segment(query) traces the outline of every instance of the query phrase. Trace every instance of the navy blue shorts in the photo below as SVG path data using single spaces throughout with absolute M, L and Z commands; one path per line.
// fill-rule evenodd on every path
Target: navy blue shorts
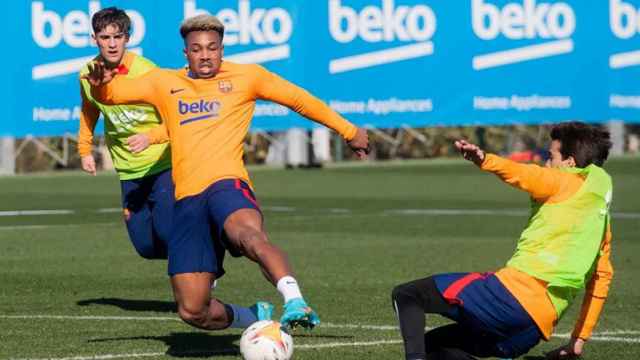
M 167 245 L 170 237 L 175 199 L 171 170 L 166 170 L 159 173 L 137 179 L 121 180 L 122 204 L 124 211 L 125 221 L 131 242 L 140 256 L 150 259 L 167 259 Z
M 508 291 L 495 275 L 488 273 L 449 273 L 432 276 L 441 295 L 450 303 L 456 305 L 453 311 L 444 315 L 464 326 L 475 331 L 480 335 L 489 334 L 495 341 L 496 352 L 501 356 L 514 358 L 526 353 L 538 343 L 544 337 L 534 321 L 513 295 Z
M 176 202 L 174 210 L 174 224 L 169 245 L 169 257 L 168 272 L 170 276 L 181 273 L 207 272 L 212 273 L 218 278 L 224 275 L 223 262 L 226 249 L 234 256 L 241 256 L 227 241 L 224 231 L 224 224 L 229 215 L 240 209 L 253 209 L 260 211 L 259 206 L 251 189 L 246 183 L 238 179 L 227 179 L 215 182 L 200 194 L 184 198 Z

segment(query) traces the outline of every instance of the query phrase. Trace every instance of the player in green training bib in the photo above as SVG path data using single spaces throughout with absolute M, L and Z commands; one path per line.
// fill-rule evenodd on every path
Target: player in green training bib
M 510 185 L 529 193 L 531 201 L 529 222 L 518 240 L 515 253 L 504 267 L 494 272 L 439 274 L 397 286 L 392 293 L 393 304 L 399 320 L 407 360 L 443 359 L 450 360 L 480 357 L 515 358 L 525 354 L 542 340 L 549 340 L 555 327 L 578 292 L 586 288 L 581 311 L 570 340 L 567 344 L 546 355 L 548 359 L 570 359 L 581 355 L 602 311 L 614 271 L 610 262 L 611 240 L 609 208 L 611 203 L 612 181 L 602 166 L 607 158 L 611 144 L 609 133 L 594 126 L 573 122 L 555 125 L 551 132 L 550 157 L 546 167 L 530 164 L 521 164 L 485 152 L 475 145 L 459 139 L 455 144 L 463 156 L 485 171 L 493 173 Z M 425 334 L 425 313 L 441 314 L 456 322 L 429 331 Z
M 139 255 L 148 259 L 167 259 L 167 244 L 171 228 L 172 214 L 174 202 L 174 187 L 171 176 L 171 162 L 168 138 L 164 143 L 149 145 L 149 139 L 144 133 L 156 127 L 164 125 L 153 106 L 147 104 L 133 105 L 104 105 L 92 98 L 88 81 L 80 79 L 82 107 L 78 137 L 78 150 L 81 157 L 83 170 L 95 176 L 96 171 L 95 160 L 92 154 L 93 133 L 98 119 L 101 113 L 104 119 L 105 139 L 115 168 L 120 178 L 124 216 L 130 239 Z M 112 7 L 97 12 L 92 18 L 93 36 L 99 49 L 98 58 L 121 75 L 132 78 L 138 77 L 156 67 L 151 61 L 126 50 L 131 24 L 130 18 L 123 10 Z M 88 73 L 88 64 L 80 71 L 80 77 Z

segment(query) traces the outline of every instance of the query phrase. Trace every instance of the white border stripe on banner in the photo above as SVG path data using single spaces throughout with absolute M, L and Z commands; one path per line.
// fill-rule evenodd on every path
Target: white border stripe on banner
M 225 56 L 225 60 L 244 64 L 255 63 L 262 63 L 290 58 L 290 45 L 283 45 L 267 48 L 238 53 L 227 56 Z
M 78 73 L 86 63 L 92 60 L 96 55 L 94 55 L 54 62 L 39 65 L 32 67 L 32 80 L 39 80 L 59 76 Z M 142 48 L 140 47 L 128 50 L 141 55 L 142 53 Z
M 475 56 L 472 60 L 474 70 L 480 70 L 527 61 L 547 57 L 573 52 L 574 46 L 573 39 L 566 39 L 564 40 L 559 40 L 546 43 L 533 45 L 502 51 Z
M 616 69 L 640 65 L 640 50 L 634 50 L 636 51 L 624 52 L 610 55 L 609 62 L 610 68 Z
M 329 72 L 332 74 L 386 64 L 399 61 L 412 59 L 425 56 L 432 55 L 434 51 L 434 46 L 433 42 L 429 41 L 409 45 L 401 46 L 393 48 L 340 58 L 331 60 L 329 64 Z

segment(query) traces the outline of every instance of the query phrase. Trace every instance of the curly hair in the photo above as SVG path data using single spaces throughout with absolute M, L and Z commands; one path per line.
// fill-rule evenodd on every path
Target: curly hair
M 202 14 L 184 20 L 180 27 L 180 33 L 183 39 L 186 39 L 187 35 L 192 32 L 197 31 L 216 31 L 220 36 L 221 41 L 224 35 L 224 26 L 222 22 L 216 17 L 211 15 L 206 14 Z

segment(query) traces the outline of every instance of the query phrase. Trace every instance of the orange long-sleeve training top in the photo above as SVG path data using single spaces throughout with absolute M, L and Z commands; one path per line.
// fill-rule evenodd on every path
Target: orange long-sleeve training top
M 563 172 L 557 169 L 547 168 L 532 164 L 520 164 L 489 153 L 480 167 L 484 170 L 493 173 L 509 184 L 530 194 L 534 201 L 541 203 L 556 203 L 564 201 L 576 193 L 584 183 L 584 179 L 578 174 Z M 555 309 L 547 294 L 545 282 L 513 268 L 506 267 L 496 272 L 496 276 L 516 298 L 531 316 L 547 339 L 549 339 L 558 320 Z M 608 293 L 613 273 L 613 269 L 610 259 L 612 234 L 609 226 L 602 241 L 600 255 L 597 261 L 596 269 L 587 285 L 582 304 L 581 313 L 574 327 L 573 337 L 585 339 L 589 338 L 598 320 Z
M 92 95 L 99 101 L 106 104 L 138 103 L 143 102 L 154 105 L 166 123 L 166 127 L 159 126 L 149 133 L 152 143 L 163 141 L 168 136 L 171 143 L 173 171 L 177 199 L 198 194 L 218 180 L 230 178 L 239 178 L 250 183 L 249 176 L 243 162 L 243 145 L 253 114 L 256 100 L 260 99 L 272 101 L 288 107 L 302 115 L 335 130 L 347 140 L 351 140 L 358 129 L 321 101 L 301 88 L 268 71 L 261 66 L 237 64 L 224 61 L 217 75 L 209 79 L 192 79 L 186 70 L 155 69 L 134 80 L 118 76 L 105 85 L 92 88 Z

